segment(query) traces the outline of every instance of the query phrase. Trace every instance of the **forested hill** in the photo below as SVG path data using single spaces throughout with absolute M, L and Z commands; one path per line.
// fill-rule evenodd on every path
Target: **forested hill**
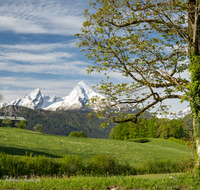
M 68 135 L 73 131 L 82 131 L 86 133 L 88 137 L 99 138 L 108 138 L 111 131 L 111 129 L 115 127 L 114 123 L 110 125 L 105 128 L 102 128 L 101 125 L 102 121 L 95 117 L 88 119 L 87 116 L 89 112 L 90 111 L 53 111 L 37 110 L 33 110 L 28 108 L 15 106 L 8 106 L 6 107 L 1 109 L 0 111 L 0 115 L 2 116 L 6 115 L 7 116 L 13 116 L 15 115 L 19 117 L 24 117 L 28 122 L 29 123 L 27 129 L 32 130 L 36 124 L 42 124 L 43 128 L 42 132 L 46 134 L 65 135 L 69 136 Z
M 187 115 L 183 118 L 183 120 L 186 124 L 187 125 L 191 127 L 192 128 L 193 128 L 192 117 L 191 116 L 193 115 L 189 114 Z

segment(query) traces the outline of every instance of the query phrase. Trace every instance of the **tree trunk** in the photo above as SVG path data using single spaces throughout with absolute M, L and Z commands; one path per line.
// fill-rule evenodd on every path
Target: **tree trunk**
M 191 79 L 191 94 L 192 100 L 190 104 L 191 106 L 193 121 L 194 139 L 196 143 L 195 162 L 196 170 L 200 172 L 200 61 L 199 46 L 200 42 L 198 37 L 200 33 L 198 29 L 200 28 L 198 12 L 198 0 L 188 0 L 188 28 L 189 36 L 192 46 L 189 43 L 188 48 L 188 50 L 190 62 L 190 68 L 189 68 Z

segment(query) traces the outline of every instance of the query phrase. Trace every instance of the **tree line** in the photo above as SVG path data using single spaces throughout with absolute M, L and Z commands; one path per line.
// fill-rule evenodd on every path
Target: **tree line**
M 188 125 L 186 123 L 183 119 L 174 119 L 170 120 L 166 118 L 158 119 L 160 118 L 152 118 L 148 119 L 144 118 L 139 118 L 137 123 L 131 122 L 122 123 L 118 124 L 115 128 L 112 129 L 109 137 L 112 139 L 120 140 L 124 140 L 136 138 L 142 138 L 146 137 L 155 138 L 161 137 L 162 138 L 166 138 L 173 137 L 179 139 L 186 138 L 184 139 L 189 139 L 193 134 L 193 129 Z

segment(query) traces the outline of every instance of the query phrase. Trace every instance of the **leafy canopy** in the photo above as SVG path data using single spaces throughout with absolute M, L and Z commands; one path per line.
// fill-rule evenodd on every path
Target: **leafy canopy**
M 155 104 L 160 104 L 159 109 L 155 111 L 167 111 L 166 106 L 162 104 L 163 100 L 170 99 L 190 100 L 189 93 L 189 81 L 180 75 L 188 69 L 187 56 L 188 43 L 191 47 L 193 45 L 189 37 L 187 22 L 187 16 L 188 8 L 186 0 L 166 1 L 168 0 L 100 0 L 92 1 L 90 0 L 91 10 L 86 9 L 84 15 L 86 20 L 83 24 L 82 33 L 74 35 L 79 37 L 80 41 L 77 45 L 81 50 L 86 52 L 85 56 L 90 59 L 94 60 L 94 64 L 88 67 L 87 73 L 98 72 L 104 72 L 109 80 L 109 73 L 119 73 L 126 78 L 131 79 L 131 83 L 124 83 L 116 84 L 108 81 L 106 82 L 102 81 L 101 85 L 96 89 L 101 93 L 105 94 L 105 99 L 93 98 L 90 102 L 90 106 L 96 107 L 96 113 L 100 118 L 105 117 L 110 121 L 118 123 L 129 121 L 135 121 L 138 116 L 151 108 L 155 108 Z M 130 113 L 129 107 L 140 108 L 141 110 L 135 114 Z

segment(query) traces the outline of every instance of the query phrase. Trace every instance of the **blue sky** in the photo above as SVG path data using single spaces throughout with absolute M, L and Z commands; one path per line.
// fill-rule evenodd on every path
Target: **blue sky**
M 73 36 L 74 34 L 79 33 L 84 21 L 84 18 L 82 14 L 86 8 L 89 8 L 89 0 L 5 0 L 0 0 L 0 91 L 3 95 L 5 99 L 1 102 L 5 102 L 20 98 L 39 87 L 44 95 L 56 95 L 62 97 L 68 95 L 75 85 L 82 80 L 92 86 L 99 83 L 104 78 L 104 75 L 95 73 L 88 75 L 86 71 L 88 65 L 92 63 L 92 61 L 85 58 L 84 53 L 81 53 L 79 49 L 73 46 L 79 40 Z M 187 103 L 181 105 L 178 100 L 174 100 L 166 102 L 174 106 L 170 110 L 181 110 L 187 108 Z M 121 82 L 129 82 L 129 78 L 124 80 L 120 74 L 112 73 L 110 79 L 116 83 Z

